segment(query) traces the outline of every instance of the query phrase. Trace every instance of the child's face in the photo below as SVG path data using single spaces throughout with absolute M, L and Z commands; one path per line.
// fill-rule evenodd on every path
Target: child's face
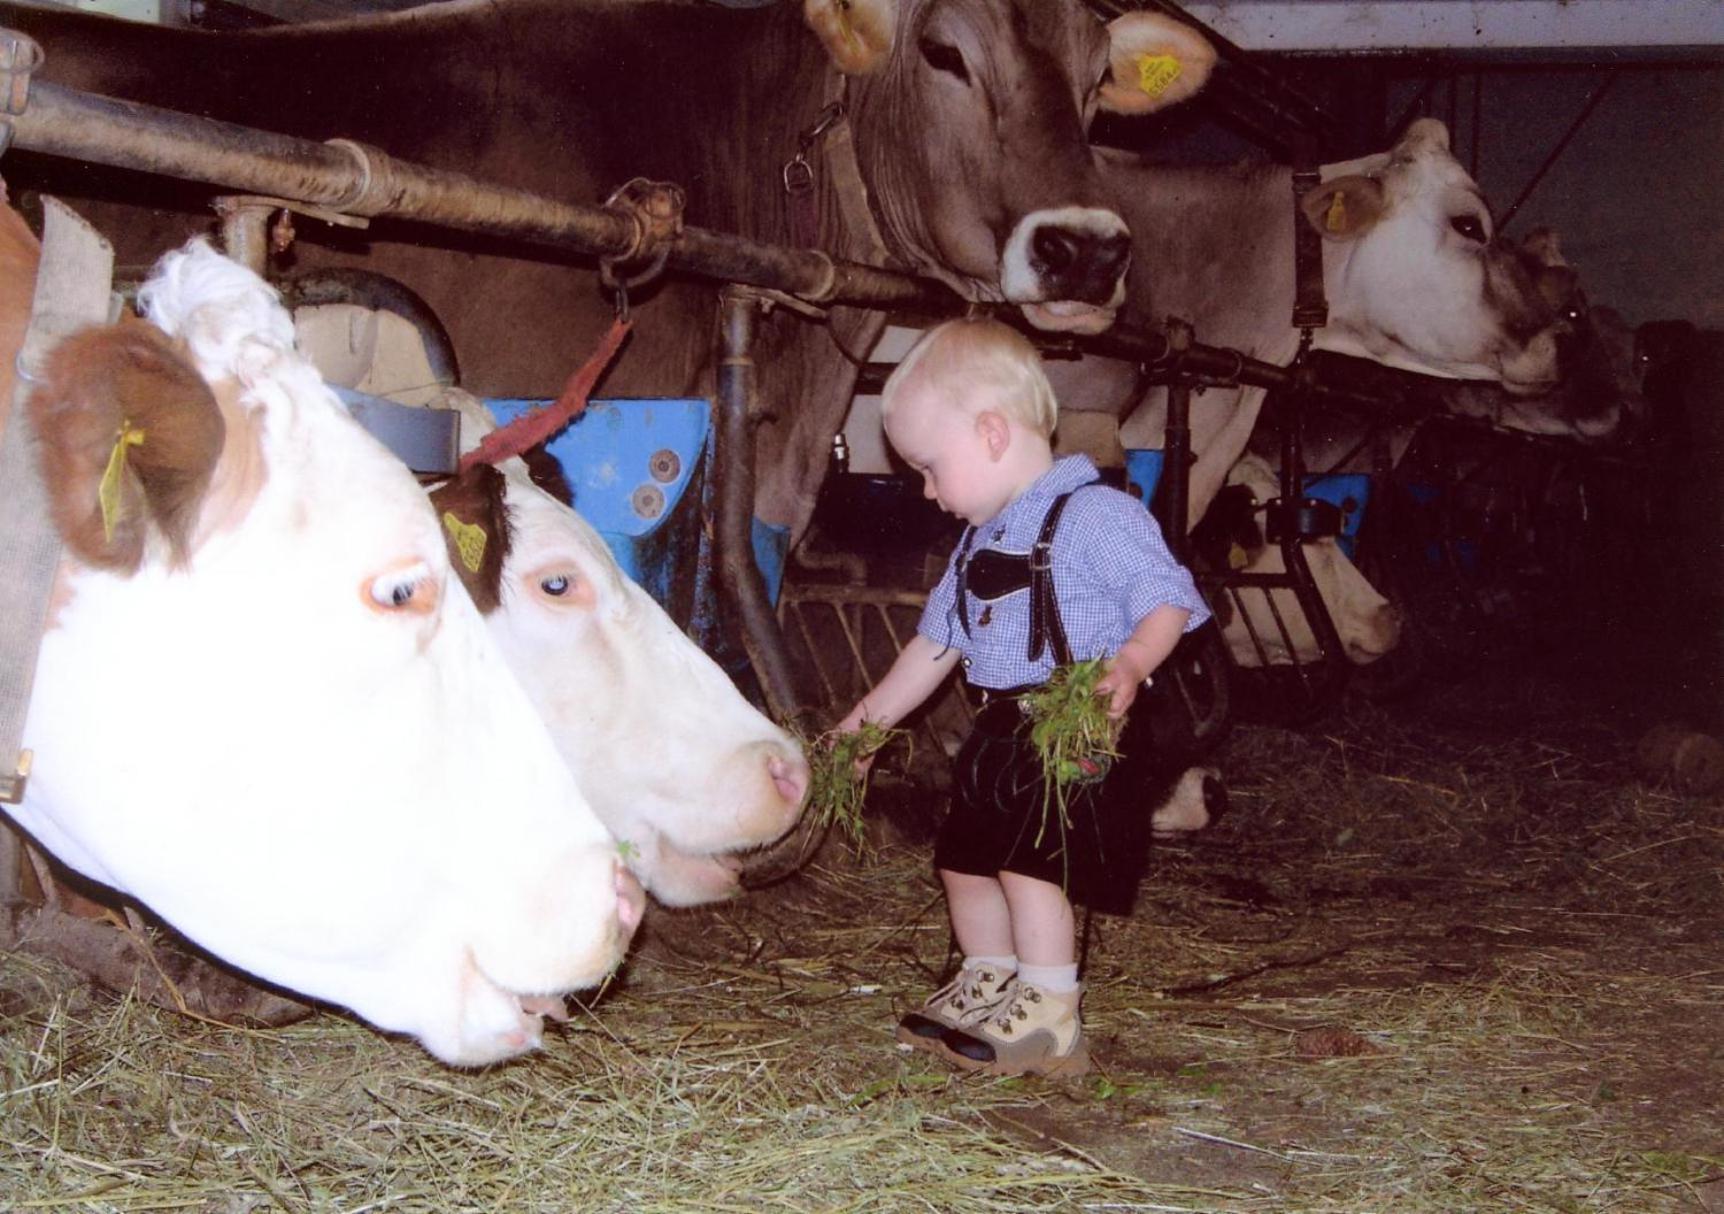
M 980 418 L 929 391 L 910 391 L 898 400 L 885 425 L 886 435 L 896 451 L 924 480 L 924 495 L 946 511 L 974 525 L 986 523 L 1008 505 L 1019 486 L 1011 482 L 996 451 L 991 447 Z

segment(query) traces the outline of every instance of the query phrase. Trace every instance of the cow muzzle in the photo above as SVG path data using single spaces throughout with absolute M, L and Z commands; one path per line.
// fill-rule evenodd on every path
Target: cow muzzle
M 1072 207 L 1033 212 L 1018 222 L 1001 255 L 1000 283 L 1005 299 L 1020 304 L 1027 319 L 1039 329 L 1096 334 L 1110 327 L 1126 295 L 1125 276 L 1130 260 L 1130 232 L 1122 219 L 1112 211 L 1096 208 Z

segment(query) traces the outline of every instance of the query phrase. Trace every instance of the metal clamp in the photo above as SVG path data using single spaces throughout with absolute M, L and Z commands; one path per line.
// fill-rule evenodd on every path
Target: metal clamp
M 786 193 L 795 196 L 805 194 L 814 188 L 814 173 L 807 156 L 819 139 L 838 122 L 845 117 L 845 106 L 843 100 L 834 100 L 824 107 L 813 124 L 799 135 L 797 152 L 782 166 L 781 177 Z
M 634 229 L 630 247 L 620 252 L 599 257 L 600 280 L 617 294 L 619 316 L 627 316 L 627 289 L 650 281 L 661 273 L 667 261 L 671 246 L 683 230 L 686 195 L 678 185 L 636 177 L 620 186 L 603 204 L 604 209 L 630 219 Z M 640 270 L 631 273 L 622 268 L 641 264 Z

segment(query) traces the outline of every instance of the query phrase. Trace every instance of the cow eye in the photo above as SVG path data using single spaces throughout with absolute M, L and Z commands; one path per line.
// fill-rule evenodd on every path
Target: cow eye
M 961 53 L 953 46 L 925 38 L 920 41 L 920 50 L 927 63 L 936 70 L 951 74 L 966 85 L 970 83 L 970 76 Z
M 432 578 L 429 568 L 421 562 L 408 567 L 376 576 L 366 583 L 365 594 L 369 604 L 384 613 L 428 614 L 435 609 L 438 597 L 437 584 Z
M 553 597 L 562 597 L 568 594 L 572 588 L 572 579 L 566 575 L 555 575 L 541 579 L 540 588 L 546 595 Z
M 1585 316 L 1584 310 L 1579 305 L 1570 305 L 1561 311 L 1562 319 L 1572 324 L 1579 324 Z
M 1477 217 L 1469 215 L 1455 216 L 1450 221 L 1451 228 L 1467 240 L 1482 244 L 1486 242 L 1486 237 L 1483 226 Z

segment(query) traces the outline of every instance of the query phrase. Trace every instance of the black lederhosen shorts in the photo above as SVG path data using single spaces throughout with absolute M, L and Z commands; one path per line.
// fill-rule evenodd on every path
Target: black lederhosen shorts
M 1150 737 L 1150 692 L 1135 701 L 1119 744 L 1120 754 L 1100 780 L 1068 785 L 1063 823 L 1056 800 L 1046 798 L 1040 760 L 1028 736 L 1028 723 L 1015 696 L 991 692 L 976 716 L 975 724 L 955 758 L 951 809 L 935 840 L 935 868 L 968 875 L 993 876 L 1005 871 L 1059 884 L 1071 899 L 1109 913 L 1129 913 L 1147 858 L 1151 815 L 1172 783 L 1156 765 Z

